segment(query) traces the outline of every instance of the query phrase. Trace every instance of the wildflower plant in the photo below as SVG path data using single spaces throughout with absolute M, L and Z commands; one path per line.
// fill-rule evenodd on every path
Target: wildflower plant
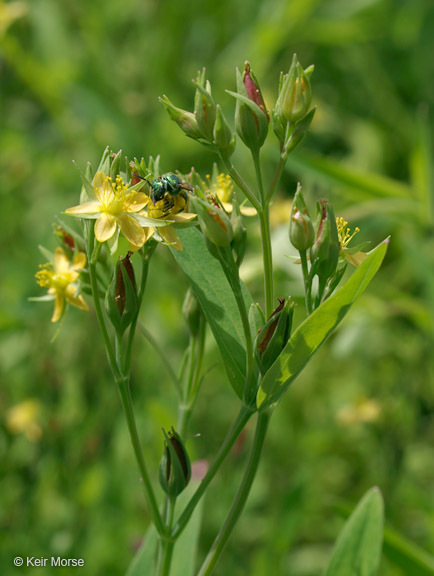
M 174 573 L 173 552 L 216 474 L 250 419 L 256 419 L 256 429 L 242 480 L 227 516 L 197 574 L 203 576 L 211 574 L 243 510 L 257 472 L 271 416 L 290 385 L 333 331 L 376 274 L 387 251 L 387 240 L 365 254 L 363 246 L 349 247 L 353 237 L 345 220 L 336 217 L 328 200 L 319 200 L 315 218 L 308 206 L 300 184 L 295 192 L 291 210 L 287 215 L 289 240 L 300 255 L 297 265 L 304 280 L 306 318 L 298 325 L 294 325 L 295 299 L 286 294 L 275 294 L 270 223 L 270 205 L 276 193 L 289 155 L 306 136 L 314 116 L 310 79 L 314 67 L 303 69 L 295 55 L 288 74 L 281 76 L 274 106 L 266 106 L 259 83 L 247 61 L 242 72 L 236 70 L 236 91 L 229 91 L 235 100 L 234 131 L 216 100 L 204 70 L 197 75 L 192 112 L 178 108 L 165 96 L 160 99 L 172 119 L 188 137 L 217 154 L 210 175 L 199 175 L 193 168 L 189 174 L 161 173 L 158 159 L 129 159 L 105 149 L 98 167 L 81 172 L 82 185 L 79 204 L 65 209 L 65 215 L 79 220 L 82 229 L 78 233 L 65 222 L 56 229 L 60 245 L 52 255 L 43 249 L 51 261 L 37 272 L 36 279 L 55 303 L 53 322 L 60 320 L 68 303 L 85 311 L 89 307 L 82 293 L 89 293 L 101 329 L 102 339 L 115 383 L 118 387 L 152 525 L 130 573 L 164 576 Z M 191 336 L 179 378 L 165 357 L 179 397 L 178 423 L 162 435 L 164 446 L 160 465 L 145 461 L 130 391 L 132 349 L 138 326 L 152 341 L 152 335 L 140 324 L 150 263 L 160 250 L 170 250 L 190 283 L 182 309 Z M 216 454 L 209 454 L 209 469 L 185 502 L 184 492 L 192 477 L 186 439 L 189 433 L 189 421 L 202 385 L 207 385 L 203 367 L 205 336 L 210 332 L 214 338 L 239 412 Z M 239 274 L 248 244 L 245 216 L 256 219 L 260 229 L 264 284 L 262 301 L 254 303 Z M 372 509 L 382 518 L 381 497 L 374 491 L 359 505 L 345 541 L 353 542 L 369 524 L 364 516 Z M 237 145 L 245 146 L 251 155 L 255 186 L 249 184 L 231 159 Z M 266 184 L 262 175 L 261 150 L 267 138 L 275 141 L 276 159 L 274 176 Z M 340 544 L 327 574 L 342 574 L 332 567 L 348 560 L 348 550 Z M 357 554 L 369 554 L 374 571 L 378 565 L 378 549 L 373 545 L 358 548 Z M 353 275 L 345 275 L 348 263 L 353 266 Z M 154 488 L 158 478 L 162 489 L 158 494 Z M 191 543 L 182 541 L 186 554 Z

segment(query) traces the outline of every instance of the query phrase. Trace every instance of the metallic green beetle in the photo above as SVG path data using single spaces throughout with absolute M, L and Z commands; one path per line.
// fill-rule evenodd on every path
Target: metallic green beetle
M 192 188 L 178 176 L 171 172 L 169 172 L 150 182 L 145 178 L 138 175 L 139 178 L 146 181 L 150 186 L 151 190 L 150 198 L 154 206 L 159 201 L 163 200 L 167 192 L 170 196 L 176 196 L 181 193 L 186 198 L 185 190 L 192 191 Z

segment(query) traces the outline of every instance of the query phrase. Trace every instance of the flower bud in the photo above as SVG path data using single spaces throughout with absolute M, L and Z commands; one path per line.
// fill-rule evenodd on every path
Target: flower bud
M 310 77 L 313 71 L 313 67 L 303 70 L 295 54 L 288 74 L 283 77 L 280 88 L 278 97 L 275 108 L 275 113 L 281 121 L 296 122 L 305 116 L 309 110 L 311 103 L 311 94 Z
M 205 77 L 205 67 L 200 74 L 199 72 L 195 84 L 197 88 L 196 90 L 194 104 L 194 113 L 200 132 L 204 138 L 211 142 L 213 141 L 213 131 L 217 113 L 216 106 L 211 94 L 211 86 L 209 82 Z
M 233 229 L 229 218 L 225 211 L 217 205 L 211 204 L 196 196 L 190 196 L 190 202 L 194 212 L 197 213 L 200 225 L 203 233 L 208 240 L 213 244 L 220 247 L 228 246 L 232 240 L 233 236 Z
M 315 238 L 315 231 L 306 206 L 302 192 L 302 188 L 299 183 L 297 189 L 293 202 L 291 210 L 291 215 L 289 225 L 289 237 L 292 244 L 297 250 L 304 252 L 312 246 Z
M 317 208 L 318 212 L 316 227 L 316 237 L 311 252 L 312 271 L 319 276 L 319 278 L 325 281 L 335 273 L 338 262 L 340 247 L 336 221 L 332 206 L 327 200 L 323 199 L 318 202 Z
M 184 445 L 180 437 L 172 427 L 168 434 L 163 429 L 163 433 L 165 438 L 163 455 L 160 463 L 159 476 L 160 485 L 166 494 L 173 496 L 177 496 L 183 491 L 190 481 L 191 475 L 191 466 L 189 457 Z
M 290 129 L 286 135 L 286 138 L 283 145 L 282 155 L 286 157 L 294 150 L 303 139 L 307 133 L 309 129 L 316 111 L 316 107 L 313 107 L 307 115 L 299 121 Z
M 132 252 L 128 252 L 126 257 L 118 260 L 113 275 L 112 279 L 106 294 L 105 305 L 108 316 L 115 329 L 123 333 L 137 315 L 138 305 L 137 291 L 134 272 L 130 259 Z
M 171 119 L 176 122 L 186 135 L 191 138 L 197 140 L 203 138 L 203 136 L 195 116 L 194 114 L 174 106 L 167 96 L 159 97 L 159 100 L 166 109 Z
M 279 306 L 276 308 L 268 319 L 265 325 L 259 332 L 256 338 L 254 347 L 255 357 L 263 375 L 277 359 L 287 343 L 289 339 L 291 331 L 294 303 L 289 299 L 279 298 Z
M 216 118 L 213 133 L 213 142 L 227 159 L 233 154 L 235 147 L 235 136 L 225 118 L 221 109 L 220 105 L 217 105 L 216 110 Z
M 201 308 L 193 291 L 190 286 L 186 293 L 183 304 L 182 308 L 182 312 L 189 329 L 190 333 L 193 337 L 197 335 L 199 331 L 201 315 L 202 315 Z
M 264 143 L 268 132 L 269 119 L 259 86 L 250 69 L 250 64 L 246 61 L 243 76 L 238 69 L 236 69 L 237 81 L 237 93 L 231 92 L 227 92 L 236 98 L 235 125 L 237 132 L 248 148 L 256 151 L 260 149 Z

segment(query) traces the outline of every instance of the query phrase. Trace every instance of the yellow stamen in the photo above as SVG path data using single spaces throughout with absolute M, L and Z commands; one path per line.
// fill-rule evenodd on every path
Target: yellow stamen
M 336 222 L 338 234 L 339 241 L 341 249 L 346 248 L 351 241 L 354 237 L 361 230 L 357 227 L 355 228 L 353 233 L 351 235 L 351 230 L 348 226 L 348 222 L 341 217 L 337 217 Z

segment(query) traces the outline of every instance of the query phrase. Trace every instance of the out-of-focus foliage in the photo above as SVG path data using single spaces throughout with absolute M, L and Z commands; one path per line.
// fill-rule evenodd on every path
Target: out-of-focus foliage
M 301 180 L 307 198 L 331 197 L 337 214 L 361 228 L 360 241 L 392 236 L 388 257 L 377 278 L 337 333 L 293 386 L 275 414 L 260 471 L 244 515 L 219 569 L 232 576 L 268 574 L 270 565 L 276 575 L 312 576 L 328 565 L 332 543 L 344 522 L 338 511 L 352 504 L 374 483 L 382 489 L 389 526 L 427 550 L 434 548 L 434 428 L 433 419 L 434 215 L 432 134 L 434 53 L 434 6 L 427 1 L 371 0 L 292 0 L 231 2 L 117 1 L 18 0 L 0 3 L 0 237 L 2 269 L 0 311 L 0 471 L 1 574 L 14 575 L 14 555 L 84 557 L 87 575 L 122 573 L 140 542 L 148 521 L 118 397 L 108 369 L 93 314 L 71 310 L 52 344 L 51 307 L 27 302 L 27 297 L 40 293 L 32 277 L 40 260 L 37 244 L 53 247 L 51 216 L 77 203 L 81 179 L 70 161 L 95 163 L 106 145 L 132 156 L 161 154 L 162 170 L 210 171 L 214 157 L 184 136 L 170 120 L 156 98 L 166 92 L 176 105 L 192 109 L 194 89 L 190 81 L 203 65 L 228 119 L 235 104 L 223 90 L 235 88 L 235 68 L 248 59 L 261 83 L 268 109 L 274 104 L 280 70 L 287 71 L 295 51 L 304 67 L 314 62 L 313 99 L 318 108 L 311 130 L 298 153 L 289 163 L 275 207 L 274 251 L 279 295 L 301 297 L 300 270 L 286 255 L 290 252 L 287 228 L 289 210 L 283 202 L 294 195 L 297 180 Z M 138 340 L 135 350 L 133 392 L 141 438 L 148 457 L 155 465 L 155 481 L 162 447 L 160 428 L 173 425 L 177 400 L 164 367 L 145 340 Z M 189 339 L 182 321 L 181 306 L 187 283 L 168 251 L 159 249 L 151 265 L 148 294 L 143 319 L 177 366 Z M 237 409 L 220 365 L 208 373 L 190 428 L 202 436 L 189 441 L 189 453 L 195 458 L 212 458 Z M 211 489 L 205 524 L 200 548 L 204 554 L 225 515 L 240 478 L 240 461 L 247 447 L 240 441 Z M 252 242 L 241 270 L 254 297 L 263 278 L 255 249 L 256 228 L 248 223 Z M 268 143 L 264 153 L 264 176 L 271 176 L 277 151 Z M 386 558 L 379 571 L 386 576 L 406 574 Z M 211 369 L 218 361 L 218 352 L 209 337 L 206 362 Z M 249 180 L 250 162 L 236 150 L 235 157 Z

